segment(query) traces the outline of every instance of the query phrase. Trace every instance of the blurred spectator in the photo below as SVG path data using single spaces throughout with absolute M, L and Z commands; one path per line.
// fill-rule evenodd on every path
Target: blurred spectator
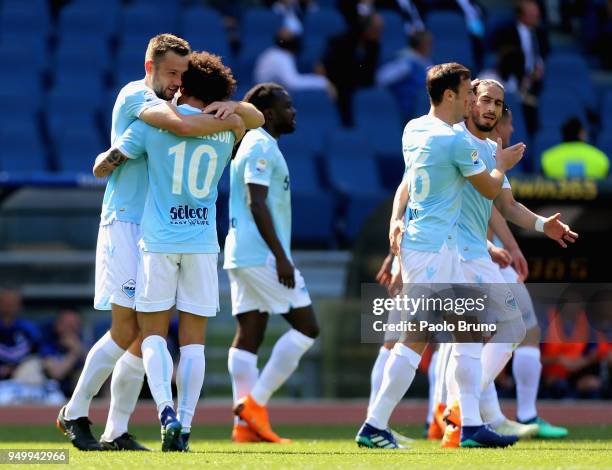
M 332 97 L 336 94 L 333 87 L 326 77 L 318 74 L 302 74 L 297 71 L 296 55 L 300 47 L 300 38 L 286 28 L 282 28 L 277 34 L 276 39 L 276 44 L 263 52 L 257 59 L 254 70 L 254 78 L 256 82 L 276 82 L 285 87 L 290 91 L 314 90 L 315 89 L 328 91 Z
M 268 3 L 271 4 L 272 10 L 283 17 L 283 27 L 287 29 L 297 36 L 301 36 L 303 33 L 303 18 L 308 11 L 316 9 L 316 6 L 312 0 L 276 0 Z
M 554 146 L 542 153 L 542 168 L 545 176 L 556 179 L 564 179 L 577 177 L 593 179 L 605 179 L 608 174 L 610 162 L 606 154 L 597 148 L 587 143 L 587 132 L 579 118 L 572 118 L 565 122 L 562 128 L 563 143 Z
M 585 34 L 587 41 L 591 47 L 591 49 L 598 57 L 603 68 L 610 70 L 612 69 L 612 49 L 609 44 L 612 44 L 612 0 L 598 0 L 588 2 L 587 10 L 585 20 Z
M 380 42 L 383 26 L 383 21 L 380 15 L 375 13 L 368 16 L 361 16 L 357 28 L 350 30 L 346 33 L 330 38 L 323 59 L 323 63 L 327 76 L 336 88 L 338 97 L 337 102 L 342 124 L 346 127 L 353 127 L 352 101 L 353 96 L 358 87 L 365 87 L 373 85 L 380 54 Z
M 427 68 L 431 65 L 432 37 L 431 33 L 427 31 L 421 31 L 413 34 L 409 39 L 410 47 L 400 52 L 397 58 L 382 66 L 378 71 L 376 77 L 377 86 L 388 86 L 397 101 L 404 123 L 416 117 L 418 112 L 416 106 L 420 95 L 425 94 Z
M 525 110 L 525 115 L 528 133 L 533 134 L 537 128 L 537 118 L 536 97 L 540 94 L 544 72 L 544 59 L 547 55 L 549 50 L 548 40 L 544 30 L 541 26 L 541 14 L 539 4 L 534 0 L 519 0 L 516 10 L 516 20 L 502 26 L 493 32 L 492 44 L 498 55 L 508 69 L 504 70 L 504 74 L 514 76 L 519 86 Z
M 503 84 L 506 93 L 519 94 L 520 92 L 520 86 L 517 75 L 514 72 L 522 66 L 522 56 L 517 50 L 508 50 L 498 53 L 496 63 L 494 69 L 488 69 L 479 74 L 479 78 L 487 78 L 496 80 Z
M 29 383 L 39 383 L 43 380 L 42 367 L 39 360 L 35 355 L 39 349 L 40 341 L 40 331 L 31 323 L 18 317 L 22 307 L 22 297 L 17 289 L 0 289 L 0 380 L 12 379 L 23 380 Z
M 59 311 L 50 331 L 43 340 L 40 349 L 40 354 L 43 360 L 43 366 L 47 377 L 58 381 L 63 392 L 67 397 L 71 395 L 83 365 L 86 351 L 81 338 L 82 330 L 82 320 L 78 311 L 68 308 Z

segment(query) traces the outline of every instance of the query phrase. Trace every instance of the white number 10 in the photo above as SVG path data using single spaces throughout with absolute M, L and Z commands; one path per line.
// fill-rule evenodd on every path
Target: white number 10
M 197 147 L 193 152 L 190 158 L 188 173 L 188 188 L 191 194 L 197 198 L 205 198 L 209 193 L 212 182 L 215 175 L 218 157 L 216 150 L 210 145 L 205 144 Z M 172 193 L 178 195 L 182 195 L 183 179 L 183 174 L 185 159 L 186 141 L 169 148 L 168 156 L 175 155 L 175 159 L 173 176 Z M 209 158 L 208 166 L 203 186 L 198 187 L 197 178 L 202 155 L 207 155 Z

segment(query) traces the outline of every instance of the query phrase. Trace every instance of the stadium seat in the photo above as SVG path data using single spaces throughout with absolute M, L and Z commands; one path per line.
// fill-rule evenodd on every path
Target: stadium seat
M 452 11 L 433 11 L 427 15 L 425 20 L 427 28 L 431 31 L 435 39 L 447 39 L 451 38 L 462 39 L 467 39 L 469 38 L 464 18 L 460 13 Z
M 327 130 L 332 129 L 338 126 L 339 122 L 335 106 L 325 91 L 315 90 L 311 91 L 294 92 L 291 94 L 293 103 L 297 113 L 296 118 L 298 128 L 307 127 L 312 131 L 323 135 Z
M 578 117 L 585 125 L 587 122 L 584 104 L 580 96 L 573 94 L 564 93 L 562 89 L 546 88 L 539 99 L 539 120 L 541 128 L 551 128 L 558 131 L 566 120 L 573 117 Z
M 343 233 L 349 242 L 355 240 L 367 219 L 380 205 L 388 194 L 382 194 L 368 196 L 358 195 L 353 196 L 348 202 L 345 207 L 344 216 L 342 217 L 343 225 Z
M 303 137 L 298 135 L 295 139 L 292 134 L 290 135 L 282 136 L 279 142 L 279 148 L 287 160 L 313 160 L 316 155 L 312 148 L 305 144 Z
M 541 161 L 542 155 L 544 151 L 562 142 L 562 139 L 560 134 L 560 130 L 550 129 L 545 129 L 538 132 L 533 141 L 533 150 L 529 153 L 529 157 L 533 164 L 533 171 L 538 174 L 542 174 Z
M 71 65 L 73 66 L 56 69 L 53 81 L 53 88 L 57 90 L 71 90 L 77 95 L 81 96 L 90 95 L 100 97 L 106 88 L 105 78 L 103 74 L 94 70 L 84 69 L 80 66 Z
M 0 90 L 0 101 L 4 110 L 10 110 L 11 117 L 7 112 L 0 114 L 0 127 L 2 126 L 4 121 L 16 119 L 13 114 L 17 113 L 20 115 L 32 115 L 41 110 L 42 104 L 41 97 L 41 93 L 31 93 L 29 89 L 18 88 L 14 89 L 4 89 Z
M 405 30 L 404 21 L 398 13 L 392 11 L 384 10 L 381 13 L 384 23 L 381 45 L 381 61 L 385 62 L 395 57 L 398 52 L 408 46 L 407 41 L 407 36 Z
M 597 147 L 608 156 L 608 159 L 612 160 L 612 133 L 601 133 L 597 142 Z
M 34 34 L 46 35 L 50 33 L 51 21 L 47 4 L 44 2 L 36 1 L 41 4 L 37 8 L 29 2 L 8 1 L 3 3 L 0 18 L 0 30 L 4 32 L 30 32 Z
M 345 20 L 335 9 L 323 8 L 322 9 L 313 11 L 307 13 L 304 19 L 304 33 L 302 36 L 302 49 L 300 53 L 298 62 L 301 69 L 305 72 L 311 72 L 314 65 L 319 62 L 324 53 L 327 42 L 330 37 L 344 32 L 346 28 Z
M 322 190 L 317 171 L 316 163 L 314 159 L 302 158 L 295 158 L 293 154 L 286 153 L 285 156 L 289 169 L 291 192 L 293 194 L 311 195 L 317 193 Z
M 604 96 L 600 106 L 601 112 L 601 119 L 603 128 L 612 132 L 612 89 L 610 89 Z
M 230 51 L 228 39 L 223 23 L 223 19 L 220 13 L 213 9 L 198 6 L 186 9 L 182 12 L 179 30 L 182 36 L 189 41 L 193 50 L 198 51 L 207 51 L 222 56 L 225 62 L 229 59 Z
M 128 45 L 128 46 L 142 51 L 144 56 L 144 51 L 150 38 L 161 33 L 176 33 L 178 25 L 178 9 L 170 7 L 177 2 L 166 2 L 169 8 L 144 4 L 132 4 L 124 7 L 121 14 L 120 29 L 118 32 L 118 38 L 123 46 Z
M 102 144 L 97 129 L 91 127 L 83 126 L 66 129 L 59 137 L 56 152 L 57 161 L 60 171 L 64 171 L 77 173 L 79 172 L 91 174 L 92 169 L 95 158 L 99 153 L 105 150 L 108 146 Z
M 511 144 L 521 142 L 528 144 L 528 137 L 522 102 L 518 96 L 512 93 L 505 93 L 505 102 L 511 110 L 514 132 L 511 138 Z M 527 153 L 529 153 L 529 149 L 527 149 Z
M 471 69 L 474 67 L 474 59 L 472 46 L 468 37 L 459 34 L 457 37 L 435 37 L 433 44 L 432 63 L 436 63 L 457 62 Z
M 119 0 L 77 0 L 63 7 L 60 13 L 57 31 L 62 35 L 79 36 L 83 38 L 91 37 L 104 38 L 108 39 L 116 33 L 120 8 Z
M 145 75 L 144 62 L 146 47 L 145 45 L 139 48 L 123 44 L 120 48 L 116 60 L 115 74 L 113 78 L 113 81 L 115 88 L 119 89 L 129 82 L 132 81 L 142 79 Z
M 383 88 L 371 88 L 358 91 L 354 100 L 354 111 L 357 128 L 361 134 L 366 136 L 370 135 L 376 136 L 369 141 L 374 152 L 378 155 L 390 155 L 401 156 L 402 123 L 395 100 L 389 91 Z
M 105 72 L 111 66 L 111 60 L 107 38 L 104 36 L 84 36 L 72 33 L 62 34 L 57 45 L 54 60 L 54 69 L 56 70 L 81 67 L 90 71 Z M 74 46 L 78 43 L 78 47 Z
M 10 123 L 4 123 L 0 129 L 0 170 L 10 172 L 29 173 L 46 170 L 48 168 L 45 148 L 41 140 L 41 133 L 35 121 L 32 117 L 28 120 L 24 118 Z
M 83 94 L 76 94 L 68 89 L 54 89 L 49 94 L 46 101 L 45 112 L 48 132 L 52 139 L 56 138 L 65 129 L 79 124 L 80 123 L 87 126 L 95 126 L 96 113 L 99 113 L 102 102 L 102 96 L 87 93 Z
M 282 17 L 265 8 L 250 8 L 245 13 L 242 19 L 242 26 L 241 31 L 243 42 L 241 53 L 241 58 L 251 61 L 251 67 L 257 56 L 267 48 L 273 44 L 276 33 L 282 24 Z
M 328 145 L 326 149 L 326 154 L 328 158 L 341 159 L 346 159 L 350 161 L 355 161 L 363 159 L 366 160 L 373 158 L 373 153 L 371 141 L 367 140 L 365 135 L 354 129 L 347 129 L 339 128 L 332 131 L 328 137 Z
M 307 245 L 321 247 L 329 247 L 333 239 L 333 226 L 335 219 L 335 201 L 332 195 L 325 191 L 321 191 L 317 193 L 305 195 L 300 193 L 296 194 L 292 193 L 292 242 Z
M 35 73 L 40 74 L 46 70 L 49 62 L 49 56 L 46 44 L 37 40 L 23 44 L 4 44 L 0 46 L 0 71 L 9 71 L 13 75 L 17 72 L 21 73 L 22 71 L 31 74 Z
M 358 194 L 362 196 L 369 196 L 380 197 L 384 192 L 381 182 L 376 164 L 374 159 L 370 157 L 355 158 L 345 157 L 337 157 L 332 153 L 331 156 L 325 160 L 327 171 L 327 176 L 332 187 L 340 193 L 350 197 L 354 194 Z

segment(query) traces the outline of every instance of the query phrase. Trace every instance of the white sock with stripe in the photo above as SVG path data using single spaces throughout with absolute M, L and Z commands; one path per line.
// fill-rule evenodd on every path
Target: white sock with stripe
M 149 387 L 158 409 L 158 414 L 161 415 L 162 410 L 167 406 L 173 407 L 171 383 L 173 368 L 173 363 L 172 358 L 168 350 L 166 339 L 158 335 L 152 335 L 144 339 L 141 346 L 143 357 L 143 361 Z

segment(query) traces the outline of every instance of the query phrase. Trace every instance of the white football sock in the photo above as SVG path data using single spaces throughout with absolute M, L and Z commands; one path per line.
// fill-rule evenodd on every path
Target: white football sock
M 232 347 L 229 349 L 228 360 L 228 368 L 232 384 L 233 399 L 234 405 L 239 400 L 249 394 L 257 380 L 259 373 L 257 366 L 257 355 L 250 352 Z M 234 416 L 234 423 L 246 424 L 238 416 Z
M 144 380 L 145 372 L 142 359 L 126 351 L 117 362 L 113 371 L 111 382 L 111 399 L 109 412 L 106 424 L 105 430 L 102 436 L 103 440 L 110 442 L 128 431 L 128 425 L 129 419 L 135 408 L 137 403 Z
M 152 335 L 144 339 L 141 346 L 143 357 L 143 362 L 147 377 L 147 381 L 152 395 L 156 403 L 159 416 L 166 406 L 173 408 L 173 404 L 171 384 L 173 369 L 173 363 L 172 358 L 168 350 L 166 339 L 158 335 Z
M 506 419 L 501 410 L 494 382 L 490 382 L 486 389 L 481 392 L 480 403 L 480 412 L 483 422 L 490 425 L 494 429 L 504 422 Z
M 457 382 L 455 377 L 455 373 L 457 364 L 456 361 L 456 357 L 452 354 L 451 353 L 448 357 L 446 372 L 444 379 L 445 383 L 445 387 L 447 391 L 446 401 L 446 405 L 450 407 L 459 400 L 459 390 Z M 452 348 L 451 346 L 450 351 L 452 353 Z
M 533 418 L 537 416 L 536 402 L 541 374 L 542 366 L 540 358 L 540 348 L 533 346 L 521 346 L 514 351 L 513 368 L 513 375 L 516 383 L 517 399 L 517 418 L 521 421 L 525 421 Z
M 481 353 L 483 345 L 480 343 L 455 343 L 453 346 L 453 353 L 456 363 L 454 374 L 459 390 L 459 400 L 461 412 L 461 422 L 462 426 L 475 426 L 482 425 L 482 421 L 479 408 L 481 379 L 482 379 Z
M 191 429 L 191 424 L 202 389 L 205 376 L 205 349 L 204 345 L 198 344 L 191 344 L 180 347 L 180 359 L 178 364 L 176 377 L 177 393 L 177 416 L 182 425 L 182 433 L 188 433 Z
M 439 351 L 434 351 L 432 354 L 430 363 L 428 369 L 428 412 L 426 420 L 427 425 L 431 423 L 433 419 L 433 409 L 436 404 L 434 399 L 436 384 L 436 377 L 435 373 L 437 366 L 437 362 L 439 354 Z
M 447 403 L 447 387 L 445 377 L 452 350 L 452 343 L 441 343 L 439 346 L 438 357 L 435 371 L 436 381 L 435 379 L 434 398 L 434 403 Z
M 81 417 L 88 416 L 92 398 L 97 394 L 104 383 L 111 374 L 116 363 L 121 356 L 125 351 L 116 344 L 108 331 L 105 335 L 100 338 L 93 346 L 87 355 L 84 366 L 72 396 L 65 409 L 65 417 L 69 420 L 73 420 Z
M 371 388 L 369 401 L 368 406 L 368 411 L 373 404 L 376 397 L 381 386 L 383 377 L 384 369 L 386 363 L 390 355 L 390 350 L 383 346 L 381 346 L 375 362 L 372 368 L 371 375 Z
M 367 416 L 366 422 L 378 429 L 387 429 L 389 420 L 393 411 L 405 394 L 412 382 L 421 359 L 420 355 L 403 344 L 397 343 L 392 350 L 389 358 L 386 363 L 383 375 L 383 380 L 378 394 Z
M 303 355 L 313 344 L 315 340 L 292 328 L 280 338 L 276 343 L 269 359 L 252 389 L 251 395 L 258 404 L 263 406 L 267 404 L 271 396 L 277 389 L 281 387 L 297 367 L 300 359 Z
M 489 384 L 491 384 L 507 364 L 512 356 L 513 348 L 513 344 L 509 343 L 499 343 L 490 341 L 483 346 L 481 359 L 482 369 L 481 390 L 487 389 Z

